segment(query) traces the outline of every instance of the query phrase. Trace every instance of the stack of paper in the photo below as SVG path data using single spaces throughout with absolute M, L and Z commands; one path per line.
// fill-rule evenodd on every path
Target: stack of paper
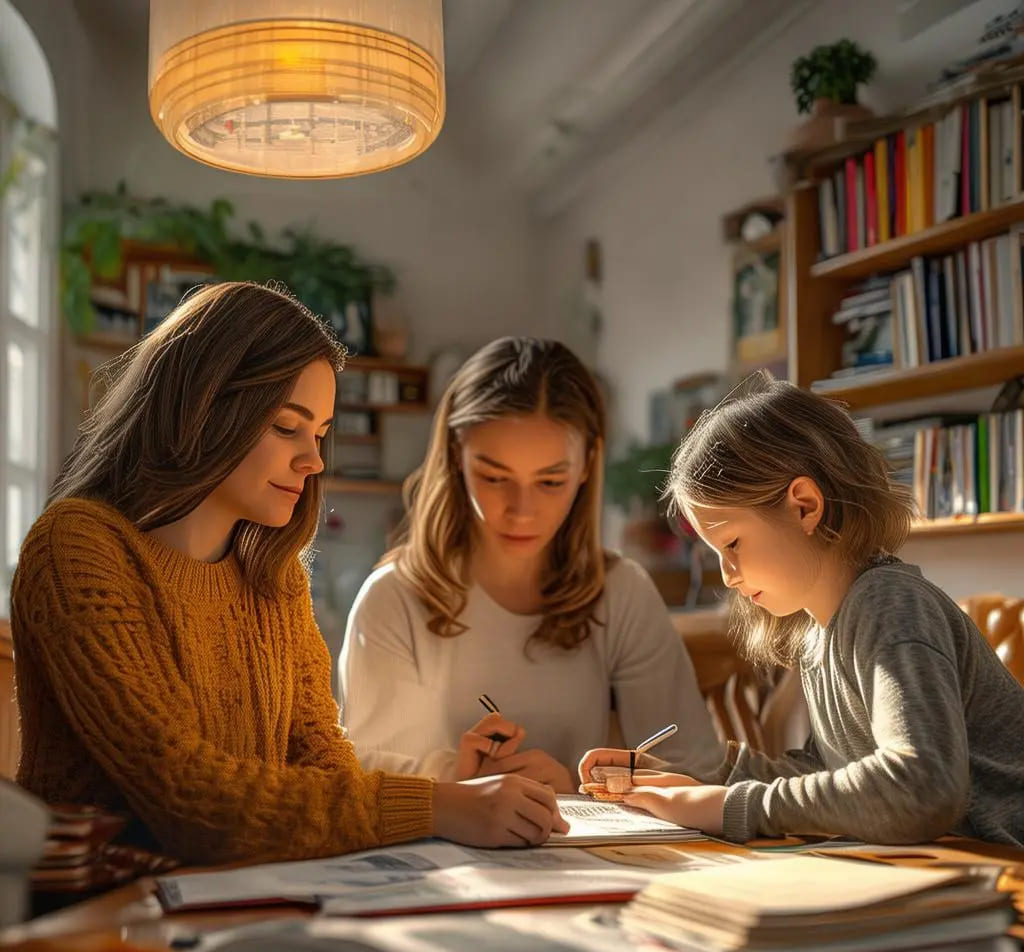
M 622 914 L 625 926 L 684 947 L 695 943 L 711 949 L 789 949 L 862 950 L 912 948 L 1000 936 L 1015 918 L 1009 896 L 995 891 L 993 879 L 961 869 L 946 870 L 894 867 L 830 858 L 792 856 L 761 863 L 659 876 L 638 895 Z
M 546 845 L 578 847 L 611 844 L 674 843 L 708 839 L 702 832 L 659 819 L 643 811 L 613 802 L 598 801 L 583 795 L 560 795 L 557 800 L 560 813 L 570 826 L 568 834 L 553 833 Z

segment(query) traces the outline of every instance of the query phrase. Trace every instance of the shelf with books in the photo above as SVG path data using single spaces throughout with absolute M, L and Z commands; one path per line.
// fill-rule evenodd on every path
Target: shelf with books
M 911 531 L 912 537 L 932 537 L 971 534 L 982 534 L 1020 531 L 1024 531 L 1024 513 L 1003 512 L 981 514 L 974 516 L 962 516 L 918 521 L 913 524 Z
M 84 348 L 109 351 L 115 354 L 119 354 L 138 343 L 138 338 L 123 334 L 116 334 L 107 332 L 97 331 L 89 333 L 74 335 L 74 341 L 79 347 Z
M 395 373 L 401 376 L 416 377 L 426 379 L 429 374 L 428 366 L 410 364 L 398 359 L 359 355 L 349 355 L 345 361 L 345 369 L 353 371 L 363 371 L 368 372 L 375 371 Z
M 897 259 L 911 268 L 857 285 L 860 270 L 836 270 L 822 275 L 819 259 L 817 187 L 813 183 L 794 189 L 788 197 L 789 251 L 786 257 L 791 327 L 790 377 L 802 387 L 815 387 L 857 409 L 970 389 L 995 386 L 1024 373 L 1024 306 L 1019 247 L 1021 225 L 1011 225 L 1008 235 L 999 233 L 1009 214 L 1024 216 L 1024 203 L 942 224 L 944 247 L 951 251 L 942 258 L 916 254 L 924 247 L 907 245 Z M 850 367 L 848 322 L 850 300 L 866 296 L 862 289 L 875 284 L 875 294 L 885 301 L 887 281 L 891 292 L 888 356 L 878 353 L 879 365 Z M 881 245 L 854 254 L 888 254 Z M 923 236 L 919 234 L 894 240 L 907 243 Z M 991 230 L 997 233 L 978 241 L 977 236 Z
M 851 409 L 858 410 L 886 404 L 937 396 L 950 392 L 995 386 L 1014 376 L 1024 373 L 1024 347 L 1006 347 L 960 357 L 941 360 L 911 368 L 873 371 L 862 376 L 828 380 L 813 388 L 825 396 L 846 403 Z
M 1016 201 L 996 208 L 952 219 L 913 233 L 899 236 L 880 243 L 825 259 L 813 265 L 810 270 L 811 276 L 817 278 L 852 280 L 908 267 L 914 257 L 938 255 L 955 251 L 973 241 L 978 241 L 1004 233 L 1013 225 L 1024 221 L 1024 201 Z
M 1024 371 L 1014 351 L 1024 346 L 1024 267 L 1024 126 L 1022 116 L 1024 72 L 1016 71 L 999 84 L 936 108 L 873 120 L 837 153 L 834 149 L 804 157 L 803 181 L 791 194 L 792 209 L 786 210 L 797 250 L 789 257 L 790 317 L 795 329 L 792 360 L 798 382 L 861 405 L 888 403 L 950 391 L 997 384 Z
M 942 111 L 895 122 L 885 135 L 814 166 L 814 177 L 803 180 L 787 194 L 785 254 L 791 381 L 860 411 L 862 431 L 882 450 L 897 480 L 913 488 L 917 509 L 925 517 L 911 530 L 915 538 L 1024 531 L 1024 413 L 1017 378 L 1024 377 L 1024 179 L 1020 89 Z

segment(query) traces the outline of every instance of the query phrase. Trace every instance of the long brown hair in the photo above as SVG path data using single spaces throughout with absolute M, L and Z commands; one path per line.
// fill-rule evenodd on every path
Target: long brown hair
M 506 337 L 491 342 L 469 358 L 452 379 L 436 411 L 429 448 L 423 463 L 405 482 L 406 516 L 393 548 L 382 561 L 396 561 L 396 570 L 414 589 L 430 615 L 429 629 L 440 637 L 454 637 L 467 629 L 458 620 L 468 600 L 463 574 L 471 543 L 472 515 L 460 462 L 460 436 L 467 428 L 496 418 L 539 413 L 577 430 L 583 438 L 590 472 L 551 544 L 543 586 L 544 618 L 530 639 L 570 650 L 587 640 L 595 606 L 604 589 L 606 558 L 600 539 L 605 414 L 601 394 L 592 375 L 569 349 L 557 342 L 526 337 Z
M 845 563 L 861 571 L 873 557 L 895 554 L 907 539 L 914 509 L 910 490 L 894 481 L 882 454 L 863 439 L 850 417 L 839 404 L 808 392 L 763 371 L 749 377 L 715 409 L 703 413 L 676 451 L 666 490 L 676 508 L 684 513 L 696 506 L 753 509 L 770 518 L 778 514 L 792 480 L 803 475 L 813 479 L 824 495 L 825 509 L 814 535 L 819 544 L 835 548 Z M 791 664 L 798 659 L 813 623 L 803 611 L 780 619 L 744 598 L 733 598 L 734 620 L 747 654 L 759 663 Z
M 323 358 L 340 371 L 346 354 L 319 319 L 285 290 L 244 282 L 227 282 L 204 287 L 182 301 L 161 324 L 107 370 L 109 387 L 85 419 L 73 449 L 55 481 L 47 504 L 68 497 L 91 498 L 111 505 L 144 532 L 186 516 L 231 473 L 265 433 L 276 411 L 286 400 L 303 368 Z M 324 492 L 319 476 L 309 477 L 290 521 L 280 529 L 242 521 L 231 544 L 248 582 L 267 594 L 279 591 L 290 563 L 307 548 L 315 535 Z

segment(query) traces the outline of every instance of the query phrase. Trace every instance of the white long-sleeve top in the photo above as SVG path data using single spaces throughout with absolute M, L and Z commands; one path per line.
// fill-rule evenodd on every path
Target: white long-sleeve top
M 364 766 L 455 780 L 456 752 L 461 735 L 486 713 L 477 698 L 487 692 L 505 716 L 526 728 L 522 749 L 538 747 L 573 770 L 586 750 L 607 745 L 612 690 L 626 745 L 634 745 L 670 722 L 680 725 L 677 733 L 652 752 L 699 777 L 712 774 L 725 756 L 696 683 L 692 662 L 649 575 L 633 561 L 621 558 L 610 567 L 588 640 L 572 651 L 534 642 L 527 653 L 523 650 L 542 617 L 512 613 L 499 605 L 478 585 L 471 585 L 460 621 L 468 627 L 461 635 L 444 639 L 428 630 L 428 614 L 411 587 L 388 565 L 376 570 L 363 585 L 350 613 L 339 665 L 339 692 L 343 722 Z

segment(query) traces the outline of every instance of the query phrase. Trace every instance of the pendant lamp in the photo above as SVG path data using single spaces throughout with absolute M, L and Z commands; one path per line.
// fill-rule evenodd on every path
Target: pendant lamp
M 329 178 L 363 174 L 405 163 L 423 152 L 439 134 L 445 111 L 443 43 L 441 0 L 150 0 L 149 109 L 158 128 L 174 147 L 200 162 L 219 168 L 262 176 L 294 178 Z

